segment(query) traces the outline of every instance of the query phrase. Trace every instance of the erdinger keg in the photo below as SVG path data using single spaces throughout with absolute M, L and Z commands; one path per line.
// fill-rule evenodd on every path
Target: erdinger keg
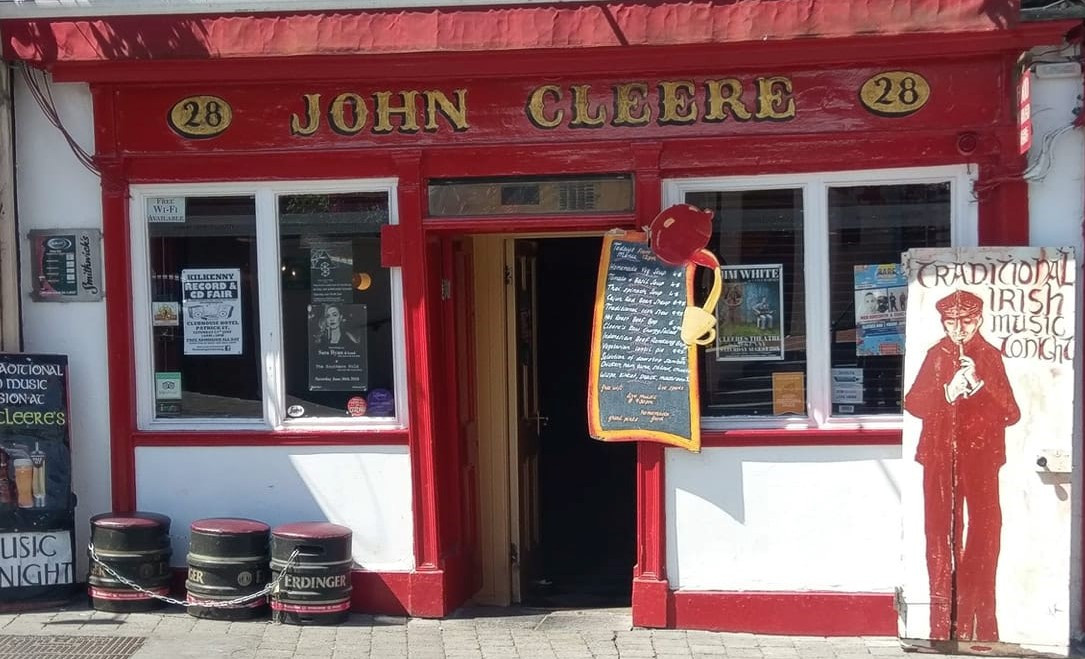
M 267 613 L 267 598 L 262 597 L 243 603 L 227 606 L 207 606 L 215 603 L 228 601 L 258 592 L 267 584 L 270 574 L 268 550 L 270 527 L 263 522 L 247 519 L 215 518 L 194 521 L 190 526 L 190 542 L 187 556 L 188 576 L 185 583 L 189 602 L 188 613 L 194 617 L 222 620 L 239 620 L 252 618 Z
M 88 593 L 94 610 L 114 612 L 134 612 L 154 610 L 163 604 L 148 594 L 132 588 L 110 574 L 95 558 L 121 576 L 151 593 L 164 596 L 169 593 L 171 578 L 169 559 L 171 554 L 169 534 L 170 518 L 160 514 L 144 512 L 122 514 L 105 513 L 91 517 L 90 546 L 91 561 L 88 579 Z
M 352 533 L 350 529 L 336 524 L 317 522 L 303 522 L 278 526 L 273 530 L 271 540 L 271 567 L 273 580 L 285 571 L 281 582 L 271 595 L 272 618 L 277 622 L 300 625 L 336 624 L 345 621 L 349 614 L 351 593 Z M 287 567 L 295 548 L 299 552 L 291 564 Z

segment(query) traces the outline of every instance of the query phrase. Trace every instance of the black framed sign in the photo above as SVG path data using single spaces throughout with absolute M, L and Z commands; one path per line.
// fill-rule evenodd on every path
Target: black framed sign
M 0 354 L 0 609 L 27 608 L 35 603 L 54 602 L 68 598 L 74 589 L 74 519 L 75 497 L 71 490 L 70 427 L 68 396 L 68 361 L 65 355 Z

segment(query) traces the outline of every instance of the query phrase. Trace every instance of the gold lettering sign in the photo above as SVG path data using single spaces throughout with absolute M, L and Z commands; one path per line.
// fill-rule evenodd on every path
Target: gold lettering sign
M 447 123 L 455 133 L 469 130 L 467 99 L 467 89 L 454 89 L 450 95 L 440 90 L 421 90 L 377 91 L 365 96 L 358 93 L 347 91 L 336 94 L 324 109 L 322 105 L 325 101 L 320 93 L 303 93 L 300 111 L 291 112 L 289 119 L 290 135 L 308 137 L 317 134 L 325 113 L 331 131 L 341 135 L 352 136 L 367 130 L 373 134 L 435 132 Z
M 907 71 L 887 71 L 875 75 L 864 82 L 859 93 L 861 102 L 866 109 L 875 114 L 888 117 L 902 117 L 912 114 L 922 108 L 929 100 L 931 91 L 928 81 L 920 74 Z
M 746 82 L 735 78 L 710 79 L 699 83 L 692 80 L 665 80 L 652 83 L 645 81 L 623 81 L 609 86 L 585 84 L 572 84 L 565 87 L 553 84 L 543 84 L 531 90 L 526 106 L 527 119 L 538 129 L 549 130 L 561 128 L 599 128 L 604 126 L 633 127 L 645 126 L 653 122 L 661 126 L 730 121 L 790 121 L 796 119 L 797 109 L 792 80 L 786 76 L 756 77 Z M 657 102 L 649 102 L 649 92 L 655 89 Z
M 168 123 L 175 132 L 184 137 L 192 139 L 202 139 L 216 136 L 224 132 L 232 122 L 232 109 L 229 103 L 220 97 L 207 95 L 185 97 L 172 106 L 168 116 Z

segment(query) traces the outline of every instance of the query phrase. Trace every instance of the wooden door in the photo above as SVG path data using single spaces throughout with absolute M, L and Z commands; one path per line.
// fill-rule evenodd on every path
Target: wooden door
M 538 380 L 537 311 L 537 243 L 529 240 L 509 241 L 506 253 L 506 285 L 509 291 L 510 308 L 509 321 L 510 352 L 509 356 L 510 406 L 510 475 L 513 505 L 509 507 L 512 518 L 513 544 L 509 551 L 512 564 L 512 598 L 514 602 L 522 601 L 526 587 L 535 576 L 537 548 L 540 542 L 539 495 L 538 473 L 539 469 L 539 436 L 544 419 L 539 408 Z
M 463 549 L 468 561 L 466 595 L 471 596 L 480 588 L 482 581 L 482 562 L 479 549 L 480 539 L 478 493 L 478 462 L 479 448 L 475 338 L 475 319 L 473 244 L 469 238 L 452 242 L 449 295 L 452 304 L 455 352 L 454 370 L 457 383 L 457 437 L 460 444 L 460 499 Z

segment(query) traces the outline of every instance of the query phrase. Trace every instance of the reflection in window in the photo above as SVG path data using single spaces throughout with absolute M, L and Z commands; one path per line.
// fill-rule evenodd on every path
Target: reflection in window
M 685 202 L 714 211 L 713 235 L 709 247 L 717 254 L 724 269 L 724 287 L 717 313 L 719 321 L 716 344 L 704 348 L 700 360 L 701 413 L 706 416 L 761 416 L 805 414 L 805 400 L 799 395 L 788 409 L 779 409 L 783 396 L 778 396 L 774 407 L 774 373 L 778 388 L 796 394 L 795 383 L 802 383 L 806 368 L 803 221 L 802 190 L 796 189 L 687 193 Z M 703 299 L 711 282 L 710 273 L 699 269 L 699 299 Z
M 829 234 L 831 362 L 833 370 L 833 414 L 901 413 L 901 389 L 904 337 L 904 318 L 907 305 L 906 279 L 899 266 L 902 252 L 919 247 L 944 247 L 950 245 L 950 183 L 903 185 L 874 185 L 828 189 Z
M 183 197 L 155 200 L 159 205 L 171 207 L 170 213 L 156 213 L 149 207 L 148 220 L 152 333 L 156 418 L 259 418 L 263 417 L 258 318 L 255 224 L 255 205 L 253 196 L 230 197 Z
M 388 194 L 380 193 L 289 195 L 279 197 L 279 216 L 283 331 L 287 416 L 291 418 L 314 417 L 395 417 L 391 274 L 380 262 L 380 227 L 388 222 Z
M 633 181 L 630 175 L 607 175 L 603 176 L 582 176 L 547 178 L 519 178 L 452 180 L 436 180 L 431 182 L 428 189 L 429 215 L 433 217 L 462 217 L 521 214 L 583 214 L 632 211 L 633 207 Z

